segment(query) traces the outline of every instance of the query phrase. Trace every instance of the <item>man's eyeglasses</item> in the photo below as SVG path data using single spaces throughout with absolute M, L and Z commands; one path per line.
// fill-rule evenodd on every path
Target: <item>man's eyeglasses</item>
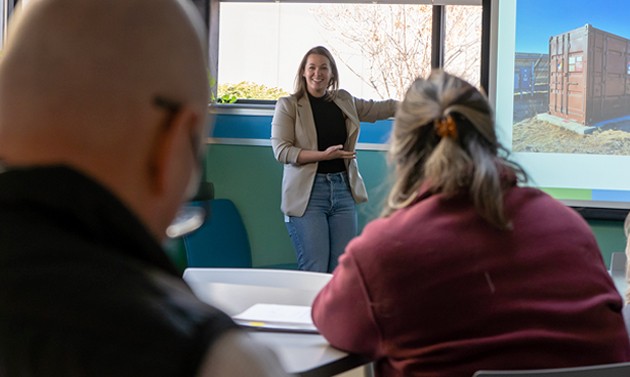
M 183 236 L 196 230 L 203 225 L 208 212 L 203 208 L 184 204 L 179 210 L 175 218 L 166 229 L 166 235 L 170 238 L 175 238 Z M 168 112 L 168 116 L 165 121 L 165 128 L 170 125 L 181 108 L 181 103 L 173 101 L 161 96 L 155 96 L 153 99 L 153 104 L 158 107 L 164 109 Z M 193 132 L 190 135 L 191 150 L 198 167 L 201 167 L 202 155 L 199 137 L 200 136 Z
M 170 125 L 181 108 L 182 104 L 176 101 L 170 100 L 162 96 L 157 95 L 153 99 L 153 103 L 154 105 L 167 111 L 168 112 L 168 116 L 165 121 L 165 128 Z M 200 167 L 203 156 L 201 152 L 200 142 L 200 138 L 198 134 L 192 132 L 190 135 L 191 150 L 192 150 L 197 163 Z

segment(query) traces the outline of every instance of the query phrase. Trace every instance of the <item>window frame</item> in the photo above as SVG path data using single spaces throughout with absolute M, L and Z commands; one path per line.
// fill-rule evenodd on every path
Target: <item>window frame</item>
M 208 32 L 208 69 L 211 77 L 218 77 L 219 22 L 220 16 L 219 10 L 221 2 L 256 3 L 266 2 L 297 3 L 307 3 L 311 2 L 326 3 L 353 3 L 357 4 L 368 3 L 391 4 L 433 4 L 431 51 L 431 68 L 438 68 L 443 66 L 445 32 L 444 27 L 445 5 L 482 5 L 482 24 L 480 68 L 480 86 L 487 91 L 489 72 L 487 65 L 489 61 L 489 37 L 490 17 L 490 0 L 357 0 L 317 0 L 313 1 L 303 0 L 191 0 L 202 13 Z M 211 104 L 217 109 L 228 108 L 237 104 L 245 108 L 249 105 L 253 105 L 273 108 L 275 101 L 253 100 L 249 99 L 245 100 L 240 99 L 234 104 Z M 216 97 L 218 83 L 214 82 L 211 91 Z

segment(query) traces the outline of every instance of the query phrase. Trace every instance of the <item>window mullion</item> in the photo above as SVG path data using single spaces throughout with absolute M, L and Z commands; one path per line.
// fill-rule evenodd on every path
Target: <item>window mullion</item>
M 443 66 L 444 46 L 444 6 L 440 5 L 433 6 L 432 23 L 431 61 L 431 68 L 439 68 Z

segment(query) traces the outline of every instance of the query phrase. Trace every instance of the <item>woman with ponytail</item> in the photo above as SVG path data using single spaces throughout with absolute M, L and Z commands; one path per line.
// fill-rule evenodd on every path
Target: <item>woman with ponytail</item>
M 398 109 L 392 131 L 389 158 L 394 174 L 392 187 L 381 218 L 368 224 L 360 236 L 349 243 L 329 284 L 320 292 L 313 305 L 313 320 L 323 336 L 334 346 L 352 353 L 365 355 L 374 360 L 376 376 L 472 376 L 476 370 L 553 368 L 626 361 L 630 359 L 630 345 L 621 312 L 622 301 L 606 269 L 596 241 L 587 223 L 571 209 L 537 189 L 518 185 L 526 182 L 526 174 L 518 165 L 510 161 L 496 136 L 491 107 L 485 96 L 466 81 L 436 69 L 425 79 L 418 79 L 412 84 Z

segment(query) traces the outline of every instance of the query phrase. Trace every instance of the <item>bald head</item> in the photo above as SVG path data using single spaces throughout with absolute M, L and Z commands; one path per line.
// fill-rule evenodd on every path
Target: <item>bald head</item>
M 185 0 L 32 0 L 24 10 L 13 17 L 0 66 L 0 158 L 10 165 L 35 165 L 63 163 L 75 167 L 96 178 L 124 198 L 134 202 L 132 185 L 139 184 L 132 179 L 144 179 L 155 171 L 155 154 L 163 148 L 156 144 L 162 135 L 165 121 L 172 118 L 172 111 L 154 104 L 157 96 L 189 109 L 198 124 L 194 127 L 202 127 L 208 99 L 208 86 L 203 25 L 195 8 Z
M 12 25 L 0 69 L 0 133 L 11 133 L 11 127 L 26 132 L 31 128 L 45 128 L 52 131 L 51 118 L 64 119 L 64 123 L 54 126 L 68 129 L 74 135 L 84 137 L 83 133 L 97 132 L 102 138 L 115 132 L 111 127 L 137 115 L 142 108 L 151 105 L 151 98 L 156 95 L 167 96 L 179 102 L 194 102 L 200 105 L 207 100 L 207 82 L 204 62 L 203 37 L 200 33 L 198 22 L 184 1 L 166 0 L 34 0 Z M 108 127 L 95 127 L 94 122 L 101 124 L 110 123 Z M 45 122 L 34 118 L 45 117 Z

